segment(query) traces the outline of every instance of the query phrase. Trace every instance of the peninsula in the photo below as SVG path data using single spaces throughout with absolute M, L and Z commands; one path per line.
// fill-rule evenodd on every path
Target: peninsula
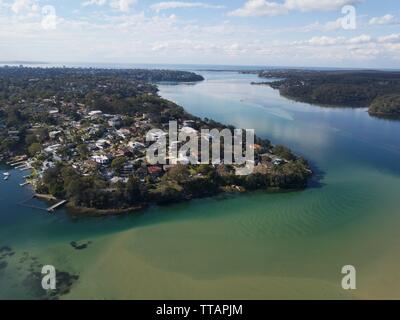
M 23 162 L 33 172 L 27 179 L 38 194 L 60 200 L 67 200 L 70 207 L 83 212 L 105 214 L 127 212 L 153 204 L 164 204 L 217 195 L 224 192 L 242 192 L 261 189 L 297 189 L 306 187 L 312 173 L 306 161 L 294 154 L 287 147 L 273 145 L 267 140 L 256 137 L 254 144 L 255 162 L 254 174 L 244 176 L 235 175 L 234 165 L 216 164 L 189 165 L 185 155 L 181 155 L 178 165 L 153 165 L 147 162 L 146 153 L 149 144 L 146 140 L 146 134 L 153 129 L 166 127 L 171 120 L 176 121 L 180 129 L 198 133 L 202 129 L 234 130 L 233 126 L 227 126 L 209 119 L 201 119 L 186 112 L 182 107 L 160 97 L 155 82 L 163 81 L 174 82 L 188 82 L 203 81 L 202 76 L 189 72 L 162 70 L 121 70 L 101 69 L 0 67 L 0 156 L 3 161 Z
M 298 101 L 326 106 L 341 107 L 363 107 L 368 108 L 371 115 L 376 116 L 400 119 L 400 71 L 358 70 L 347 70 L 325 71 L 307 70 L 283 69 L 277 70 L 261 71 L 257 72 L 260 78 L 267 78 L 272 80 L 269 82 L 261 82 L 252 84 L 265 84 L 280 91 L 281 95 Z

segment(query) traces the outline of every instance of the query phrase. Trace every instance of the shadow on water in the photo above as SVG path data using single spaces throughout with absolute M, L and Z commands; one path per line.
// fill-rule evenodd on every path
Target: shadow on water
M 309 160 L 308 162 L 313 174 L 310 179 L 307 185 L 307 188 L 315 189 L 319 189 L 324 187 L 328 184 L 322 182 L 326 176 L 326 172 L 320 169 L 315 162 Z

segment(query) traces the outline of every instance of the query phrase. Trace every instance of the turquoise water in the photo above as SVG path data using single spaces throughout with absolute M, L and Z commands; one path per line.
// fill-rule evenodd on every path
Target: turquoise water
M 397 271 L 400 266 L 398 229 L 400 225 L 399 206 L 400 174 L 400 122 L 371 118 L 365 109 L 325 108 L 289 101 L 267 86 L 251 86 L 250 82 L 258 80 L 255 75 L 242 75 L 232 72 L 201 72 L 207 81 L 193 85 L 159 85 L 161 95 L 180 104 L 191 113 L 244 128 L 255 129 L 257 135 L 288 146 L 308 159 L 320 177 L 318 184 L 314 181 L 306 191 L 272 194 L 261 192 L 239 196 L 228 196 L 165 207 L 155 207 L 135 215 L 107 218 L 73 218 L 62 209 L 52 216 L 41 210 L 24 207 L 18 203 L 30 197 L 30 189 L 19 187 L 23 173 L 13 171 L 9 181 L 0 180 L 0 246 L 10 246 L 15 254 L 5 259 L 7 266 L 0 270 L 0 298 L 38 298 L 35 283 L 27 285 L 24 279 L 43 264 L 52 264 L 58 269 L 80 277 L 62 298 L 155 299 L 199 298 L 400 298 L 400 276 Z M 358 289 L 351 292 L 343 291 L 340 286 L 342 265 L 353 264 L 358 272 Z M 79 251 L 71 247 L 70 241 L 92 241 L 87 249 Z M 20 258 L 27 253 L 40 262 L 31 266 Z M 37 201 L 33 204 L 43 207 L 43 203 Z M 2 167 L 1 172 L 9 169 Z

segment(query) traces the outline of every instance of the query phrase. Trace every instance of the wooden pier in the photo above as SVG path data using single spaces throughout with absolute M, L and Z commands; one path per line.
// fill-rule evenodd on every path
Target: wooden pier
M 10 166 L 14 167 L 26 164 L 26 161 L 21 161 L 19 162 L 18 162 L 10 164 Z
M 58 208 L 62 206 L 67 203 L 67 200 L 63 200 L 54 205 L 48 208 L 47 211 L 52 213 L 53 212 Z
M 14 166 L 24 162 L 28 159 L 27 155 L 21 155 L 23 156 L 19 156 L 15 157 L 9 161 L 5 163 L 8 165 Z

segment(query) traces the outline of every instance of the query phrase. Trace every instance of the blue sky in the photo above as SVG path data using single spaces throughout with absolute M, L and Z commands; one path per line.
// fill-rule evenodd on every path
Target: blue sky
M 170 1 L 136 0 L 0 0 L 0 60 L 28 60 L 58 62 L 152 63 L 217 64 L 244 65 L 394 68 L 400 68 L 400 4 L 398 0 L 233 0 L 226 1 L 200 0 Z

